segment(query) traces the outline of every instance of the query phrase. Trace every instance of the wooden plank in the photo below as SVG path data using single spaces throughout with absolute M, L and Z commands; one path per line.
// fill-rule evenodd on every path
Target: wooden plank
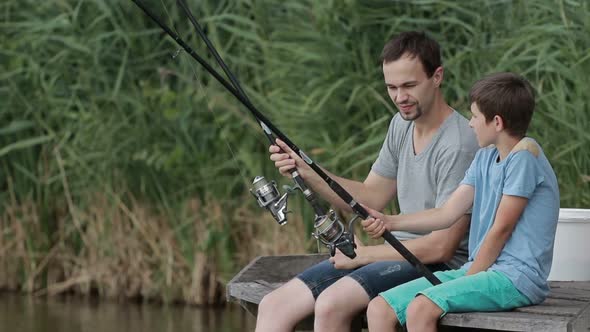
M 514 310 L 514 312 L 530 313 L 534 314 L 554 316 L 566 316 L 573 317 L 577 315 L 587 305 L 586 301 L 559 299 L 552 298 L 548 298 L 542 303 L 537 305 L 531 306 L 521 307 Z
M 569 331 L 574 332 L 586 332 L 590 331 L 590 302 L 578 315 L 575 319 L 575 320 L 570 323 L 570 327 Z
M 228 284 L 226 288 L 226 296 L 229 301 L 238 301 L 242 300 L 258 304 L 266 294 L 275 289 L 307 268 L 328 258 L 328 254 L 316 254 L 312 255 L 297 255 L 275 256 L 262 256 L 255 259 L 238 273 Z
M 574 300 L 586 301 L 590 301 L 590 291 L 581 290 L 569 288 L 552 288 L 547 298 L 557 299 Z
M 273 256 L 264 256 L 258 257 L 250 264 L 246 268 L 242 269 L 238 275 L 229 282 L 236 282 L 259 280 L 264 280 L 270 282 L 286 282 L 307 268 L 328 258 L 328 254 L 313 254 L 311 255 L 295 255 Z
M 551 332 L 568 332 L 568 323 L 571 317 L 554 317 L 535 314 L 530 314 L 510 312 L 476 312 L 472 313 L 459 313 L 447 314 L 440 322 L 441 325 L 449 326 L 473 328 L 488 329 L 502 331 L 528 331 Z
M 274 287 L 270 287 L 267 285 L 254 282 L 249 282 L 247 283 L 235 283 L 228 287 L 228 298 L 235 300 L 245 301 L 257 304 L 259 304 L 264 296 L 282 284 L 278 284 Z
M 550 281 L 552 282 L 549 282 L 551 290 L 559 288 L 568 289 L 573 289 L 585 291 L 590 291 L 590 281 Z
M 534 306 L 519 308 L 513 311 L 505 312 L 452 313 L 445 316 L 441 321 L 441 325 L 448 328 L 459 327 L 466 329 L 487 329 L 499 331 L 558 331 L 571 332 L 590 331 L 590 282 L 571 282 L 555 281 L 550 283 L 551 291 L 547 299 L 541 304 Z M 236 275 L 227 286 L 227 293 L 228 299 L 239 302 L 249 312 L 256 316 L 258 304 L 265 295 L 283 284 L 308 267 L 325 259 L 329 256 L 325 255 L 299 255 L 258 257 Z M 298 325 L 298 330 L 311 330 L 313 326 L 313 315 Z M 362 322 L 362 316 L 358 316 L 357 322 Z

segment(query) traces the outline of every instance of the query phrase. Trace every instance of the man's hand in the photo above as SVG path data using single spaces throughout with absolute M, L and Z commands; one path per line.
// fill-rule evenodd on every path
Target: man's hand
M 304 180 L 311 174 L 312 170 L 301 158 L 282 141 L 280 139 L 276 139 L 276 145 L 271 145 L 269 148 L 270 156 L 270 160 L 273 161 L 281 174 L 286 177 L 291 178 L 290 170 L 296 168 L 302 176 Z
M 351 259 L 345 255 L 338 249 L 336 249 L 334 257 L 330 257 L 329 260 L 334 266 L 337 269 L 354 269 L 361 266 L 365 265 L 361 260 L 359 256 L 359 249 L 358 246 L 356 251 L 357 255 L 354 259 Z
M 386 216 L 377 210 L 371 209 L 363 205 L 363 206 L 367 211 L 369 213 L 370 217 L 362 221 L 361 224 L 363 226 L 363 230 L 370 236 L 375 239 L 381 237 L 384 232 L 387 231 L 384 220 L 386 219 Z

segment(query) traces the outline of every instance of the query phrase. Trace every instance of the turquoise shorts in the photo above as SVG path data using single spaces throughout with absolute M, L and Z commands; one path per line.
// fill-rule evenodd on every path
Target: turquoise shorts
M 516 289 L 508 277 L 497 271 L 485 271 L 473 275 L 465 276 L 466 270 L 461 269 L 436 272 L 434 273 L 443 284 L 433 286 L 427 279 L 423 278 L 414 280 L 379 294 L 394 310 L 400 323 L 404 325 L 406 321 L 406 309 L 415 297 L 419 295 L 424 295 L 442 309 L 442 317 L 449 312 L 498 311 L 502 311 L 533 304 L 530 300 Z

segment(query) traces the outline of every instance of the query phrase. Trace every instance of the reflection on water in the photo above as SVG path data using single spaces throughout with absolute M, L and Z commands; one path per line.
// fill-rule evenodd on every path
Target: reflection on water
M 125 303 L 118 303 L 73 297 L 49 298 L 31 298 L 19 294 L 7 293 L 0 293 L 0 330 L 4 331 L 21 332 L 100 332 L 104 331 L 113 332 L 133 331 L 152 332 L 188 332 L 205 331 L 217 332 L 250 331 L 254 330 L 255 318 L 237 306 L 232 305 L 223 308 L 205 309 L 192 306 Z

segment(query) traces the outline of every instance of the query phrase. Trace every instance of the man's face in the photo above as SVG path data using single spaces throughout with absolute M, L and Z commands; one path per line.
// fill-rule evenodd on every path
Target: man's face
M 441 73 L 442 68 L 439 68 L 431 78 L 428 78 L 418 57 L 410 57 L 406 55 L 395 61 L 383 64 L 383 70 L 385 82 L 390 97 L 397 107 L 403 119 L 411 121 L 418 119 L 423 114 L 429 112 L 432 106 L 437 86 L 432 78 Z
M 470 127 L 473 128 L 477 138 L 478 143 L 480 147 L 485 147 L 495 143 L 497 135 L 496 127 L 494 121 L 487 122 L 483 113 L 481 113 L 476 103 L 472 103 L 470 107 L 471 112 L 472 116 L 469 122 Z

